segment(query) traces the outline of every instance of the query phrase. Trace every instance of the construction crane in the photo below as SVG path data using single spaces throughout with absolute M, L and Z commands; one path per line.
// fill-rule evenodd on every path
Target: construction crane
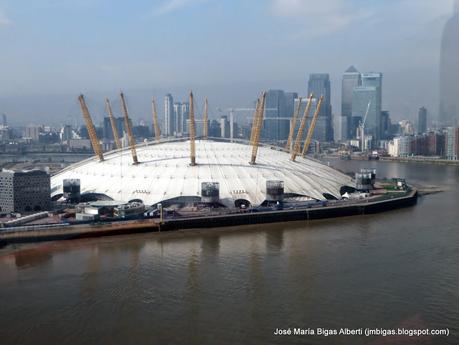
M 302 102 L 302 98 L 300 97 L 298 101 L 298 104 L 293 117 L 291 121 L 290 130 L 287 142 L 285 148 L 286 150 L 290 151 L 291 149 L 291 145 L 295 130 L 296 125 L 300 110 Z
M 121 149 L 122 148 L 118 132 L 117 127 L 114 116 L 113 115 L 111 104 L 109 99 L 107 97 L 105 100 L 106 108 L 107 114 L 108 112 L 110 122 L 112 129 L 115 145 L 117 149 Z
M 136 151 L 136 145 L 135 140 L 133 136 L 131 125 L 129 118 L 128 111 L 123 92 L 120 93 L 120 94 L 122 109 L 124 115 L 124 119 L 126 130 L 128 137 L 130 148 L 133 160 L 133 164 L 135 165 L 139 164 Z
M 252 152 L 250 164 L 255 165 L 256 164 L 256 160 L 261 130 L 265 108 L 266 92 L 263 92 L 259 105 L 258 113 L 256 117 L 257 120 L 255 124 L 254 122 L 255 128 L 254 135 L 252 145 Z
M 190 142 L 190 155 L 191 161 L 190 165 L 195 167 L 196 163 L 196 156 L 195 141 L 196 133 L 195 124 L 194 109 L 194 105 L 193 94 L 194 93 L 190 92 L 189 101 L 189 118 L 190 124 L 189 122 Z
M 159 143 L 160 141 L 160 136 L 161 136 L 157 113 L 156 102 L 154 98 L 152 100 L 152 109 L 153 125 L 154 129 L 155 137 L 156 142 Z
M 291 161 L 295 161 L 296 157 L 300 152 L 300 144 L 302 140 L 305 126 L 306 126 L 307 120 L 309 116 L 311 106 L 313 97 L 313 94 L 311 93 L 308 99 L 303 115 L 297 135 L 291 155 Z
M 317 121 L 319 113 L 320 113 L 321 106 L 323 102 L 324 96 L 321 96 L 318 102 L 313 118 L 309 127 L 307 135 L 303 149 L 302 153 L 302 157 L 306 156 L 305 155 L 308 151 L 312 138 Z
M 78 99 L 79 101 L 82 113 L 88 132 L 90 139 L 94 152 L 99 158 L 100 161 L 104 161 L 104 159 L 102 149 L 99 141 L 97 137 L 96 131 L 93 123 L 87 106 L 83 95 L 81 94 Z
M 371 99 L 368 103 L 365 115 L 363 121 L 360 122 L 359 127 L 360 136 L 361 142 L 361 151 L 364 152 L 365 136 L 365 125 L 367 117 L 368 116 L 371 104 Z
M 204 120 L 203 127 L 203 138 L 206 139 L 208 138 L 208 100 L 206 96 L 205 100 L 204 109 L 203 122 Z

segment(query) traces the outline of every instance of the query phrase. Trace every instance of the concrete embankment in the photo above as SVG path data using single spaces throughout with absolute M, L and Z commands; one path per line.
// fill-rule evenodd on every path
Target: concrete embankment
M 291 221 L 323 219 L 357 215 L 372 214 L 415 205 L 417 201 L 417 190 L 413 190 L 404 196 L 375 201 L 362 201 L 357 203 L 302 209 L 289 209 L 285 210 L 262 212 L 255 212 L 205 217 L 196 217 L 169 219 L 160 226 L 162 231 L 169 230 L 231 226 Z
M 380 160 L 383 161 L 401 162 L 404 163 L 422 163 L 429 164 L 450 165 L 459 165 L 459 160 L 436 159 L 434 159 L 427 157 L 381 157 Z
M 298 209 L 289 209 L 261 212 L 247 212 L 232 214 L 179 218 L 167 218 L 161 223 L 156 219 L 147 219 L 102 223 L 59 226 L 60 225 L 33 227 L 25 227 L 11 228 L 0 230 L 0 244 L 74 239 L 78 238 L 93 237 L 160 231 L 170 231 L 184 229 L 220 227 L 254 224 L 320 219 L 377 213 L 415 205 L 417 201 L 418 191 L 413 190 L 405 195 L 373 201 L 369 200 L 317 207 Z
M 60 240 L 117 235 L 124 234 L 156 231 L 160 228 L 156 219 L 143 219 L 141 220 L 135 220 L 106 223 L 84 224 L 67 225 L 61 224 L 54 224 L 51 226 L 27 226 L 7 228 L 0 230 L 0 244 Z

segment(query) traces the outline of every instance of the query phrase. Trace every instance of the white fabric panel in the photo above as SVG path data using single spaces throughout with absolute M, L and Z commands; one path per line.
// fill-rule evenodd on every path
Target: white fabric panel
M 113 151 L 105 154 L 105 161 L 100 162 L 94 157 L 70 166 L 52 177 L 51 184 L 55 194 L 62 193 L 62 184 L 64 179 L 77 178 L 81 180 L 81 191 L 103 193 L 116 200 L 127 201 L 131 199 L 141 199 L 147 204 L 153 204 L 163 200 L 181 196 L 200 196 L 201 182 L 219 182 L 221 200 L 228 205 L 233 205 L 235 199 L 247 199 L 256 206 L 265 200 L 265 188 L 267 180 L 284 180 L 285 193 L 295 193 L 318 199 L 324 199 L 323 192 L 339 197 L 340 186 L 353 184 L 351 178 L 315 160 L 298 157 L 296 162 L 292 162 L 288 153 L 260 145 L 258 150 L 257 165 L 249 165 L 251 146 L 241 143 L 222 142 L 209 140 L 198 140 L 196 144 L 197 166 L 189 166 L 189 141 L 176 141 L 160 143 L 141 144 L 136 148 L 140 164 L 133 166 L 129 148 L 119 151 Z

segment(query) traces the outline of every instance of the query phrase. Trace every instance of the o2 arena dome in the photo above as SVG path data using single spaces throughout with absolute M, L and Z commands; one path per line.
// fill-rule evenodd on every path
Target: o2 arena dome
M 262 205 L 267 198 L 267 184 L 274 181 L 283 185 L 284 198 L 308 200 L 323 200 L 331 198 L 341 198 L 340 187 L 352 185 L 352 178 L 309 157 L 298 157 L 296 161 L 291 161 L 289 153 L 281 149 L 259 145 L 256 164 L 250 164 L 251 145 L 241 142 L 230 142 L 207 139 L 195 140 L 196 152 L 196 165 L 190 165 L 190 140 L 177 140 L 158 143 L 154 142 L 136 145 L 138 164 L 134 164 L 129 147 L 105 153 L 102 162 L 96 156 L 68 167 L 51 178 L 52 196 L 62 193 L 64 179 L 79 179 L 81 184 L 81 193 L 92 193 L 103 194 L 117 201 L 141 200 L 145 205 L 184 200 L 201 200 L 203 184 L 218 186 L 219 192 L 219 203 L 228 207 L 235 207 L 243 201 L 252 206 Z

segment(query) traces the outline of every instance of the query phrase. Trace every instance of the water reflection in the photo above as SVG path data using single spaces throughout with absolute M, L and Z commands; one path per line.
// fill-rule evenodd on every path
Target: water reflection
M 185 294 L 184 299 L 187 309 L 186 313 L 190 317 L 189 321 L 191 325 L 195 323 L 200 312 L 202 302 L 200 299 L 200 263 L 199 256 L 195 247 L 193 247 L 189 256 L 188 260 L 187 273 L 186 290 Z
M 208 258 L 214 258 L 218 257 L 220 248 L 220 237 L 216 235 L 211 235 L 207 236 L 202 237 L 201 251 L 202 249 L 202 255 Z
M 459 273 L 454 268 L 459 259 L 457 197 L 459 190 L 459 167 L 429 166 L 424 169 L 414 165 L 379 162 L 375 165 L 381 175 L 403 174 L 409 181 L 416 179 L 426 184 L 449 184 L 449 191 L 422 198 L 416 207 L 375 215 L 305 222 L 286 223 L 185 233 L 124 236 L 35 246 L 9 251 L 5 260 L 0 250 L 0 343 L 37 344 L 36 339 L 45 339 L 49 343 L 75 344 L 96 342 L 102 344 L 143 342 L 162 344 L 215 343 L 221 344 L 246 343 L 268 344 L 279 342 L 270 335 L 275 327 L 306 326 L 333 327 L 366 325 L 387 328 L 403 325 L 400 321 L 418 314 L 423 323 L 412 323 L 413 327 L 450 328 L 451 332 L 459 333 L 459 304 L 456 291 L 459 284 Z M 368 166 L 368 162 L 340 162 L 334 162 L 346 171 Z M 434 338 L 435 343 L 455 344 L 454 338 Z M 311 344 L 326 344 L 331 339 L 307 338 Z M 336 339 L 335 344 L 348 344 L 350 338 Z M 368 339 L 353 339 L 357 345 L 369 343 Z M 303 343 L 305 338 L 291 338 L 294 343 Z
M 53 256 L 49 251 L 33 248 L 21 250 L 14 252 L 14 257 L 16 266 L 18 269 L 22 269 L 37 266 L 49 265 L 51 263 Z
M 101 267 L 101 258 L 99 250 L 99 246 L 92 246 L 90 249 L 85 270 L 87 273 L 82 275 L 81 290 L 81 296 L 90 295 L 97 291 L 99 287 L 99 279 L 100 275 L 99 275 Z
M 266 248 L 267 252 L 271 252 L 278 253 L 282 251 L 284 244 L 284 229 L 282 228 L 280 229 L 274 229 L 266 230 Z

